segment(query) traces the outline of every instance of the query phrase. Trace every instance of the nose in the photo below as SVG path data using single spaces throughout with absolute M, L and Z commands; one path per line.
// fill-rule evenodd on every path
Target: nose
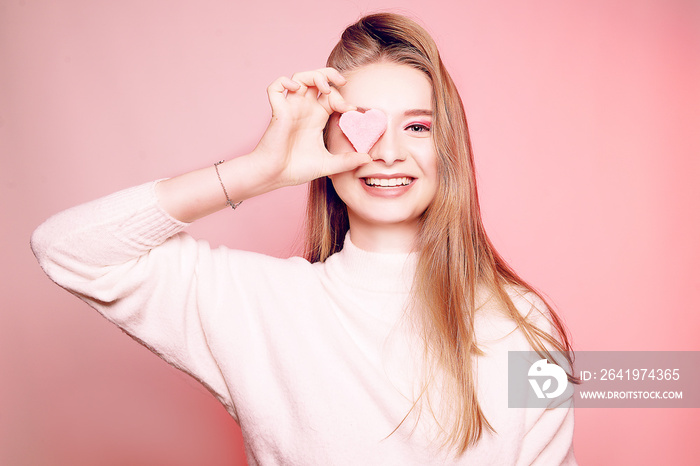
M 405 160 L 405 155 L 400 143 L 400 136 L 392 128 L 388 127 L 382 135 L 370 150 L 369 153 L 371 157 L 374 161 L 381 161 L 390 166 L 396 162 Z

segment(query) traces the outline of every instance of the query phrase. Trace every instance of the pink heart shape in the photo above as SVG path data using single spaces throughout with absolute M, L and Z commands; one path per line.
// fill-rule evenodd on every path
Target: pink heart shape
M 363 153 L 367 153 L 378 140 L 386 130 L 387 124 L 387 117 L 381 110 L 375 109 L 371 109 L 363 113 L 356 111 L 349 111 L 342 114 L 339 120 L 339 126 L 344 133 L 355 148 L 357 152 Z

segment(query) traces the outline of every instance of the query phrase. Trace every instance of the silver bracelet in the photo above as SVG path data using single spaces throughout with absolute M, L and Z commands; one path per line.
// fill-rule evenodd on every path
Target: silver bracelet
M 227 204 L 227 205 L 231 206 L 231 208 L 235 210 L 243 201 L 240 201 L 236 203 L 233 203 L 229 197 L 229 196 L 226 189 L 221 177 L 217 166 L 225 162 L 222 160 L 214 164 L 214 166 L 216 173 L 224 192 L 226 198 Z

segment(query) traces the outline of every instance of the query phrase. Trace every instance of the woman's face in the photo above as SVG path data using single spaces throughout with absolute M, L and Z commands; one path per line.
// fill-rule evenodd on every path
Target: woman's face
M 339 91 L 347 102 L 358 107 L 358 110 L 379 109 L 385 113 L 388 121 L 386 131 L 369 151 L 373 161 L 352 171 L 340 173 L 330 177 L 337 193 L 347 206 L 351 228 L 358 226 L 392 226 L 418 231 L 420 217 L 434 198 L 437 188 L 437 160 L 431 131 L 432 119 L 432 87 L 425 73 L 409 66 L 392 63 L 376 63 L 359 68 L 346 74 L 347 82 Z M 331 116 L 327 143 L 329 151 L 335 155 L 354 151 L 354 147 L 338 127 L 338 113 Z

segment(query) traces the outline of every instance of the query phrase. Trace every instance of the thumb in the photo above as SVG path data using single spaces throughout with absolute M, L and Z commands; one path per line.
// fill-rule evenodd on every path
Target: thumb
M 329 172 L 328 175 L 330 175 L 347 171 L 353 170 L 372 161 L 372 158 L 368 155 L 370 154 L 354 152 L 346 152 L 348 153 L 336 154 L 332 154 L 329 159 L 326 166 Z

